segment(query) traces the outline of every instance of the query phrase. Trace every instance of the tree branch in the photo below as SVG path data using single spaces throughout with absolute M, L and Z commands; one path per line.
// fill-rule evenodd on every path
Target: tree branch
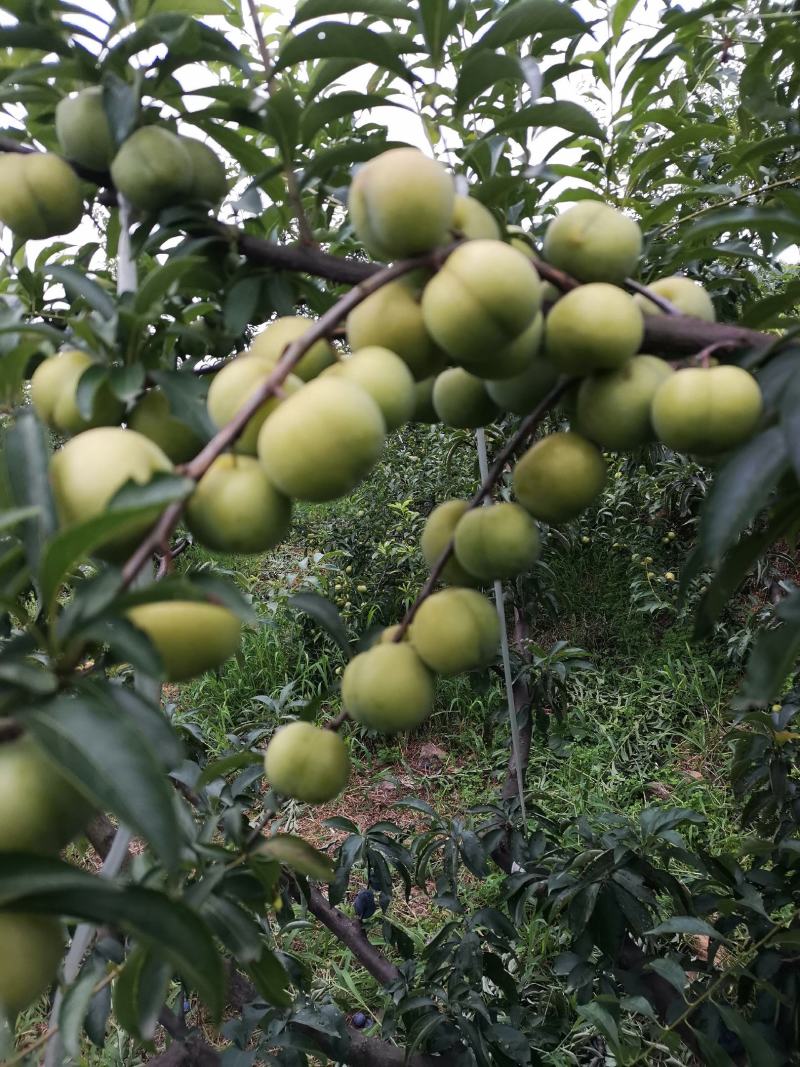
M 393 985 L 401 976 L 401 972 L 381 951 L 368 940 L 360 923 L 349 918 L 328 902 L 319 890 L 311 885 L 307 901 L 308 908 L 353 954 L 371 975 L 385 986 Z

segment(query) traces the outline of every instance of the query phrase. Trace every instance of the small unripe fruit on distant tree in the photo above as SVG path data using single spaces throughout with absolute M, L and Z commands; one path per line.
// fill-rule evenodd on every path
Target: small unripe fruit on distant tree
M 263 425 L 258 440 L 258 455 L 271 481 L 287 496 L 310 501 L 332 500 L 349 492 L 367 475 L 379 457 L 385 440 L 385 423 L 380 409 L 371 396 L 354 383 L 335 377 L 327 377 L 313 381 L 282 403 Z
M 455 194 L 453 178 L 442 165 L 413 148 L 399 148 L 387 151 L 372 159 L 356 172 L 350 188 L 348 208 L 357 237 L 374 257 L 387 260 L 418 255 L 446 243 L 453 216 Z
M 288 534 L 291 518 L 291 502 L 273 486 L 259 461 L 251 456 L 224 454 L 217 458 L 199 482 L 187 505 L 186 519 L 189 529 L 199 542 L 213 551 L 248 554 L 265 551 L 281 542 Z
M 232 360 L 215 375 L 209 387 L 207 398 L 208 413 L 215 426 L 220 429 L 227 424 L 274 371 L 274 364 L 269 360 L 252 353 L 248 353 Z M 283 401 L 282 397 L 272 396 L 261 404 L 248 421 L 244 429 L 232 446 L 237 453 L 256 456 L 259 432 L 266 419 Z M 290 374 L 281 384 L 281 392 L 290 395 L 295 393 L 304 385 L 300 379 Z
M 411 420 L 413 422 L 432 424 L 440 422 L 433 404 L 433 394 L 436 378 L 431 377 L 415 383 L 415 405 Z
M 63 928 L 57 920 L 47 915 L 31 914 L 3 911 L 0 915 L 0 1018 L 13 1020 L 16 1015 L 43 995 L 55 979 L 63 955 L 65 938 Z
M 62 524 L 68 526 L 90 519 L 103 513 L 118 490 L 130 479 L 140 485 L 148 484 L 156 473 L 172 471 L 172 465 L 164 453 L 149 439 L 131 430 L 114 427 L 99 427 L 80 434 L 65 444 L 51 459 L 50 474 L 57 510 Z M 118 534 L 98 548 L 98 554 L 113 559 L 122 558 L 131 551 L 152 525 L 162 508 L 156 505 L 152 511 L 134 520 L 124 534 Z
M 435 380 L 433 391 L 433 406 L 441 421 L 450 426 L 461 428 L 475 428 L 486 425 L 497 415 L 497 407 L 487 393 L 483 380 L 460 367 L 454 367 L 443 371 Z
M 601 494 L 606 478 L 606 468 L 600 451 L 589 441 L 575 433 L 554 433 L 538 441 L 523 455 L 514 468 L 513 477 L 514 492 L 519 502 L 534 517 L 552 524 L 566 522 L 576 517 Z
M 182 681 L 219 666 L 238 651 L 241 640 L 241 620 L 230 609 L 214 604 L 189 600 L 170 600 L 141 604 L 129 609 L 127 613 L 129 620 L 149 637 L 160 657 L 164 671 L 164 677 L 169 681 Z
M 641 312 L 630 296 L 615 286 L 603 283 L 595 283 L 582 286 L 569 292 L 554 305 L 546 318 L 545 339 L 547 356 L 563 374 L 582 375 L 598 370 L 611 370 L 620 367 L 639 350 L 644 336 L 644 320 Z
M 737 446 L 750 438 L 758 426 L 763 406 L 760 388 L 753 376 L 740 367 L 725 365 L 708 368 L 687 368 L 677 372 L 660 386 L 654 397 L 652 408 L 652 420 L 657 437 L 671 448 L 678 450 L 713 455 Z
M 502 502 L 489 506 L 482 506 L 469 510 L 457 524 L 455 532 L 455 557 L 463 568 L 483 582 L 510 579 L 531 569 L 540 553 L 540 540 L 536 524 L 527 512 L 516 503 Z
M 285 316 L 268 323 L 264 330 L 253 339 L 248 350 L 248 354 L 264 359 L 273 366 L 278 363 L 290 344 L 304 337 L 315 324 L 314 320 L 300 316 Z M 292 373 L 303 381 L 310 381 L 335 362 L 335 353 L 330 343 L 323 339 L 315 342 L 294 367 Z
M 370 346 L 381 346 L 395 352 L 408 366 L 417 382 L 423 380 L 437 373 L 446 366 L 447 360 L 428 332 L 423 319 L 418 288 L 411 279 L 401 278 L 382 287 L 368 297 L 349 313 L 346 324 L 348 344 L 354 352 Z
M 474 240 L 459 246 L 448 258 L 440 270 L 428 283 L 423 293 L 422 308 L 425 325 L 437 344 L 457 363 L 482 376 L 491 376 L 498 349 L 505 349 L 532 324 L 540 308 L 540 281 L 535 269 L 524 255 L 500 241 Z
M 173 463 L 180 464 L 189 462 L 200 450 L 204 442 L 188 425 L 172 414 L 168 398 L 162 390 L 156 387 L 147 391 L 137 402 L 127 419 L 129 428 L 143 435 L 158 445 Z
M 265 770 L 270 786 L 278 793 L 308 803 L 323 803 L 334 799 L 346 787 L 350 773 L 350 759 L 345 741 L 335 731 L 319 728 L 307 722 L 297 721 L 280 727 L 270 740 L 265 755 Z
M 103 382 L 95 391 L 91 403 L 91 411 L 85 419 L 78 407 L 78 388 L 82 377 L 89 368 L 98 365 L 85 353 L 75 349 L 63 351 L 39 364 L 31 378 L 31 401 L 39 417 L 51 428 L 64 435 L 73 435 L 93 427 L 113 424 L 121 419 L 125 405 L 112 393 L 107 382 Z
M 473 589 L 453 587 L 438 592 L 429 597 L 420 605 L 409 630 L 409 642 L 423 661 L 436 673 L 447 676 L 488 666 L 496 656 L 500 639 L 500 625 L 495 607 L 485 596 Z
M 614 208 L 597 201 L 586 200 L 580 202 L 555 218 L 548 226 L 545 236 L 543 250 L 545 260 L 569 274 L 585 282 L 602 281 L 618 283 L 636 271 L 642 248 L 642 236 L 638 224 Z
M 469 240 L 482 239 L 499 240 L 501 236 L 501 230 L 492 212 L 479 201 L 470 196 L 456 195 L 451 228 L 457 234 Z
M 648 288 L 671 303 L 681 314 L 692 316 L 713 323 L 716 318 L 714 307 L 710 296 L 701 284 L 688 278 L 680 276 L 670 276 L 648 283 Z M 643 295 L 637 294 L 634 298 L 644 315 L 661 315 L 666 314 L 661 308 Z
M 415 383 L 412 373 L 404 361 L 389 349 L 379 346 L 370 346 L 355 352 L 351 358 L 335 364 L 323 373 L 327 375 L 337 375 L 353 382 L 369 393 L 381 409 L 388 431 L 396 430 L 413 416 L 415 404 Z
M 115 188 L 135 207 L 142 211 L 156 212 L 169 205 L 189 198 L 193 180 L 192 157 L 179 136 L 161 126 L 145 126 L 132 133 L 122 145 L 111 163 L 111 173 Z
M 222 162 L 208 145 L 193 138 L 180 137 L 181 144 L 191 159 L 191 183 L 188 193 L 188 199 L 210 204 L 217 204 L 227 193 L 227 182 L 225 168 Z
M 449 500 L 438 505 L 430 514 L 427 519 L 421 535 L 420 546 L 423 557 L 429 568 L 433 568 L 444 550 L 453 538 L 457 525 L 468 509 L 468 502 L 461 500 Z M 448 584 L 472 586 L 478 584 L 476 577 L 464 569 L 455 556 L 451 555 L 443 569 L 441 579 Z
M 615 450 L 631 449 L 654 439 L 655 435 L 651 424 L 651 409 L 653 398 L 660 385 L 673 374 L 672 368 L 663 360 L 647 355 L 634 357 L 617 370 L 608 372 L 599 372 L 584 378 L 578 390 L 575 429 L 602 447 Z
M 11 851 L 28 851 L 38 853 L 58 853 L 83 828 L 91 814 L 91 805 L 67 780 L 29 735 L 0 743 L 0 810 L 4 814 L 0 829 L 0 853 Z
M 83 90 L 60 101 L 56 107 L 55 116 L 55 130 L 60 147 L 66 158 L 87 168 L 100 172 L 107 171 L 115 152 L 115 148 L 111 130 L 103 103 L 103 89 L 95 86 Z
M 409 643 L 379 643 L 352 659 L 345 669 L 342 681 L 342 698 L 345 708 L 357 722 L 385 733 L 394 733 L 413 729 L 428 717 L 433 707 L 434 691 L 434 678 Z
M 77 227 L 83 215 L 84 207 L 80 182 L 71 166 L 58 156 L 50 153 L 3 153 L 0 157 L 0 220 L 8 226 L 19 240 L 38 240 L 69 233 Z

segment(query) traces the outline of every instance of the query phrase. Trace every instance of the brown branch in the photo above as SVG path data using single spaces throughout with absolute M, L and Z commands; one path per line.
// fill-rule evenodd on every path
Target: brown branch
M 353 954 L 371 975 L 386 987 L 394 984 L 401 976 L 399 969 L 375 946 L 367 938 L 359 921 L 351 919 L 329 903 L 318 889 L 311 885 L 307 901 L 308 908 Z
M 556 385 L 528 416 L 523 419 L 518 429 L 509 439 L 498 455 L 487 477 L 469 502 L 466 510 L 471 510 L 479 506 L 502 476 L 507 462 L 521 444 L 534 432 L 549 410 L 555 404 L 572 382 L 570 378 L 561 378 Z M 420 606 L 430 596 L 454 550 L 454 539 L 451 539 L 435 563 L 427 579 L 417 597 L 404 616 L 393 639 L 395 643 L 401 641 Z
M 399 262 L 379 270 L 369 278 L 355 286 L 314 323 L 303 336 L 289 345 L 271 373 L 233 417 L 184 468 L 185 475 L 197 481 L 207 471 L 216 458 L 224 452 L 240 435 L 250 419 L 266 400 L 274 395 L 299 361 L 314 344 L 327 336 L 347 313 L 374 292 L 398 277 L 424 266 L 433 266 L 448 254 L 450 250 L 441 250 L 436 253 Z M 163 513 L 155 525 L 124 565 L 122 572 L 123 585 L 128 586 L 155 552 L 164 549 L 184 510 L 186 499 L 171 504 Z
M 229 231 L 235 236 L 239 252 L 249 260 L 257 264 L 300 273 L 305 273 L 331 281 L 346 284 L 357 284 L 371 278 L 384 265 L 373 262 L 330 255 L 317 249 L 276 243 L 241 232 L 234 227 L 228 227 Z

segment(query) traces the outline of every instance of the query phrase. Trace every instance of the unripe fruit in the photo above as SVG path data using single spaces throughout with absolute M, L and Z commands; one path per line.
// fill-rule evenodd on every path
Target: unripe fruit
M 386 644 L 395 642 L 395 638 L 400 628 L 400 623 L 388 626 L 382 630 L 378 638 L 377 643 Z M 406 630 L 401 640 L 405 641 L 408 637 L 408 631 Z
M 147 391 L 137 402 L 127 419 L 129 428 L 141 434 L 158 445 L 171 461 L 176 464 L 186 463 L 202 449 L 203 442 L 188 425 L 172 414 L 167 396 L 161 389 L 156 387 Z
M 416 383 L 415 388 L 415 403 L 411 421 L 421 423 L 433 424 L 439 421 L 438 416 L 433 405 L 433 394 L 436 378 L 431 377 Z
M 438 505 L 428 516 L 421 537 L 420 546 L 423 557 L 429 568 L 433 568 L 444 550 L 453 538 L 457 525 L 468 509 L 467 501 L 460 500 L 449 500 Z M 464 569 L 453 554 L 444 566 L 441 576 L 442 580 L 452 585 L 471 586 L 478 584 L 476 578 Z
M 60 433 L 70 435 L 79 433 L 93 427 L 112 424 L 121 420 L 124 407 L 105 382 L 95 391 L 90 417 L 86 419 L 80 413 L 77 401 L 78 386 L 83 375 L 94 363 L 90 356 L 78 350 L 65 350 L 39 364 L 31 378 L 31 401 L 39 417 L 50 427 Z
M 530 326 L 540 308 L 540 281 L 534 268 L 524 255 L 500 241 L 474 240 L 459 246 L 448 258 L 440 270 L 426 285 L 422 299 L 422 309 L 425 326 L 438 345 L 456 362 L 481 375 L 490 376 L 498 349 L 505 349 Z
M 224 164 L 207 144 L 192 138 L 180 136 L 180 142 L 191 159 L 191 185 L 188 192 L 188 199 L 211 204 L 218 204 L 226 194 L 228 188 Z
M 114 154 L 115 148 L 111 131 L 103 102 L 103 91 L 101 87 L 90 87 L 58 102 L 55 113 L 55 132 L 62 151 L 67 159 L 98 172 L 107 171 Z
M 748 372 L 739 367 L 724 365 L 710 368 L 687 368 L 677 372 L 660 386 L 654 397 L 651 416 L 657 437 L 672 449 L 711 455 L 725 451 L 746 441 L 756 429 L 762 413 L 762 396 L 757 382 Z
M 476 428 L 490 423 L 497 413 L 497 408 L 487 393 L 484 382 L 478 377 L 459 367 L 455 367 L 444 371 L 436 378 L 433 389 L 433 406 L 441 421 L 450 426 L 464 428 Z
M 452 222 L 455 196 L 453 178 L 442 165 L 412 148 L 400 148 L 387 151 L 372 159 L 357 171 L 350 187 L 348 209 L 357 236 L 371 254 L 377 258 L 390 259 L 418 255 L 445 243 Z
M 500 240 L 501 236 L 501 230 L 492 212 L 479 201 L 469 196 L 456 195 L 452 220 L 450 229 L 467 240 L 480 239 Z
M 305 336 L 315 324 L 314 320 L 300 316 L 285 316 L 272 321 L 251 342 L 248 354 L 265 360 L 273 366 L 278 363 L 288 346 L 293 342 Z M 323 339 L 315 342 L 294 367 L 292 373 L 303 381 L 309 381 L 335 362 L 335 353 L 329 342 Z
M 364 478 L 378 459 L 385 440 L 385 423 L 378 405 L 363 389 L 351 382 L 333 376 L 311 382 L 281 404 L 264 423 L 258 438 L 258 455 L 271 481 L 287 496 L 312 501 L 332 500 L 349 492 Z
M 683 276 L 670 276 L 648 283 L 648 288 L 671 303 L 680 313 L 711 322 L 715 321 L 716 317 L 714 307 L 710 296 L 701 284 Z M 634 298 L 644 315 L 664 315 L 661 308 L 641 294 L 637 294 Z
M 0 156 L 0 218 L 20 240 L 41 239 L 69 233 L 77 227 L 83 215 L 84 206 L 80 182 L 72 168 L 56 154 L 35 152 L 23 154 L 6 152 Z
M 50 478 L 57 508 L 62 525 L 69 526 L 92 518 L 103 513 L 114 495 L 130 479 L 141 485 L 147 484 L 157 472 L 171 472 L 172 466 L 162 451 L 147 438 L 131 430 L 114 427 L 101 427 L 89 430 L 73 438 L 54 454 L 50 463 Z M 109 540 L 98 550 L 98 554 L 115 560 L 131 551 L 152 525 L 161 508 L 157 507 L 133 523 L 125 534 Z
M 540 540 L 536 524 L 523 508 L 513 503 L 502 502 L 494 505 L 478 507 L 467 512 L 457 525 L 455 533 L 455 556 L 462 567 L 483 582 L 512 578 L 530 569 L 540 554 Z
M 583 281 L 590 282 L 597 281 L 620 282 L 627 276 L 635 272 L 642 249 L 642 236 L 638 224 L 612 207 L 596 201 L 585 200 L 580 202 L 553 220 L 548 226 L 545 236 L 543 249 L 544 257 L 548 262 Z
M 508 346 L 497 351 L 491 366 L 491 373 L 494 380 L 514 378 L 526 371 L 539 351 L 544 333 L 544 315 L 539 311 L 530 325 Z
M 348 343 L 354 352 L 373 345 L 385 347 L 396 353 L 408 366 L 417 382 L 437 373 L 446 366 L 446 358 L 430 336 L 425 326 L 416 288 L 410 280 L 401 278 L 382 287 L 368 297 L 349 313 L 346 324 Z
M 442 675 L 452 675 L 487 666 L 495 657 L 500 641 L 500 626 L 495 606 L 476 590 L 458 587 L 452 587 L 435 593 L 423 602 L 417 612 L 409 631 L 410 644 L 422 660 L 435 672 Z
M 200 480 L 187 505 L 186 516 L 188 528 L 199 542 L 213 551 L 232 553 L 256 553 L 272 548 L 287 536 L 291 520 L 291 502 L 274 488 L 259 462 L 254 457 L 223 454 L 217 458 Z
M 350 773 L 350 760 L 346 744 L 337 732 L 316 727 L 308 722 L 298 721 L 284 725 L 276 731 L 269 743 L 264 757 L 265 771 L 271 787 L 278 793 L 308 803 L 323 803 L 333 799 L 346 787 Z
M 227 424 L 274 370 L 274 365 L 267 359 L 249 353 L 233 359 L 215 375 L 209 387 L 207 398 L 208 413 L 215 426 L 220 429 Z M 274 395 L 264 402 L 250 419 L 233 445 L 235 452 L 247 455 L 256 455 L 259 432 L 266 419 L 284 400 Z M 282 391 L 291 396 L 303 387 L 302 380 L 290 374 L 281 385 Z
M 431 713 L 434 697 L 434 679 L 409 643 L 379 643 L 352 659 L 345 669 L 342 681 L 342 702 L 354 719 L 372 729 L 387 733 L 410 730 L 422 723 Z
M 146 126 L 135 131 L 122 145 L 111 163 L 111 173 L 115 188 L 135 207 L 142 211 L 156 212 L 169 205 L 189 198 L 193 179 L 192 158 L 180 137 L 165 128 L 157 126 Z
M 127 613 L 129 620 L 149 637 L 160 657 L 166 680 L 174 682 L 189 679 L 219 666 L 238 651 L 241 640 L 241 619 L 230 610 L 219 605 L 191 600 L 173 600 L 141 604 L 129 609 Z
M 541 357 L 534 357 L 529 366 L 524 372 L 515 377 L 498 381 L 486 381 L 486 392 L 501 409 L 520 415 L 528 415 L 536 405 L 542 401 L 555 385 L 558 379 L 558 372 L 549 360 Z
M 63 955 L 65 938 L 61 924 L 51 916 L 2 911 L 0 915 L 0 1017 L 11 1019 L 39 998 L 54 981 Z
M 83 828 L 91 814 L 91 806 L 60 772 L 28 734 L 0 744 L 0 811 L 4 812 L 0 827 L 0 853 L 11 851 L 26 851 L 38 853 L 57 853 Z
M 602 447 L 614 450 L 632 449 L 655 438 L 650 416 L 653 398 L 660 385 L 673 374 L 672 368 L 664 360 L 651 356 L 643 355 L 634 357 L 617 370 L 588 376 L 582 381 L 578 391 L 575 429 Z
M 413 376 L 405 362 L 391 350 L 378 346 L 370 346 L 355 352 L 351 358 L 336 364 L 323 373 L 327 375 L 336 375 L 353 382 L 369 393 L 381 409 L 388 431 L 396 430 L 413 416 L 415 404 L 415 384 Z
M 603 283 L 595 283 L 582 286 L 569 292 L 554 305 L 546 318 L 545 337 L 547 355 L 562 373 L 582 375 L 598 370 L 610 370 L 621 366 L 639 350 L 644 334 L 644 320 L 641 312 L 630 296 L 615 286 Z
M 592 444 L 577 433 L 553 433 L 537 442 L 519 460 L 513 471 L 513 487 L 518 500 L 527 511 L 536 518 L 552 524 L 566 522 L 578 515 L 593 502 L 602 491 L 606 478 L 606 468 L 600 451 Z

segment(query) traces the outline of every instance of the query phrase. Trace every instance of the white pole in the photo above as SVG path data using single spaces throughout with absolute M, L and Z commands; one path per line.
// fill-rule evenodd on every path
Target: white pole
M 526 812 L 519 726 L 513 691 L 513 678 L 511 669 L 509 641 L 504 608 L 504 595 L 501 580 L 494 580 L 494 594 L 501 635 L 501 652 L 512 740 L 512 749 L 516 772 L 518 794 L 523 823 L 526 823 Z M 483 483 L 487 480 L 489 472 L 485 433 L 482 427 L 476 430 L 476 441 L 481 481 Z M 483 506 L 491 506 L 491 501 L 487 497 L 483 502 Z
M 117 263 L 117 293 L 134 292 L 137 286 L 137 275 L 136 264 L 131 254 L 130 233 L 130 205 L 120 196 L 119 201 L 119 232 Z M 77 977 L 84 957 L 95 935 L 95 927 L 91 924 L 82 923 L 77 927 L 63 966 L 63 981 L 65 985 L 71 984 Z M 121 826 L 117 831 L 108 854 L 102 866 L 99 877 L 110 880 L 118 875 L 125 861 L 132 835 L 128 829 Z M 160 683 L 137 671 L 134 680 L 134 690 L 147 700 L 160 701 Z M 63 1042 L 58 1031 L 48 1044 L 43 1067 L 60 1067 L 64 1060 Z M 57 1025 L 63 998 L 61 988 L 55 994 L 49 1021 L 50 1030 Z M 152 572 L 143 571 L 131 586 L 144 587 L 154 581 Z

